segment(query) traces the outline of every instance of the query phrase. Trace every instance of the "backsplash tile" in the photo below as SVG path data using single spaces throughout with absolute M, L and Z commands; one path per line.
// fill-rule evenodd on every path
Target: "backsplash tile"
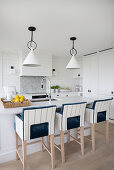
M 36 76 L 38 77 L 28 76 L 23 76 L 21 77 L 20 78 L 20 92 L 23 93 L 45 93 L 46 91 L 46 82 L 44 79 L 43 84 L 44 85 L 42 90 L 41 85 L 42 77 Z

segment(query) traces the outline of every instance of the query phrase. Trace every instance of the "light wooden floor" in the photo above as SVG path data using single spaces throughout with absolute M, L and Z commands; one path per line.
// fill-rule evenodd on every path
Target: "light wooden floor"
M 85 139 L 85 155 L 83 156 L 81 155 L 80 146 L 76 143 L 74 141 L 69 143 L 70 144 L 65 144 L 66 160 L 65 164 L 62 165 L 61 160 L 61 156 L 59 151 L 57 149 L 55 153 L 56 163 L 56 170 L 114 170 L 114 125 L 110 124 L 110 144 L 108 145 L 105 144 L 104 136 L 97 133 L 96 134 L 96 150 L 93 154 L 91 147 L 91 143 Z M 51 162 L 50 157 L 46 151 L 42 152 L 44 153 L 40 152 L 36 153 L 28 156 L 28 170 L 51 170 Z M 13 161 L 3 164 L 0 165 L 0 170 L 22 170 L 22 165 L 20 161 Z M 102 133 L 104 130 L 104 126 L 105 125 L 102 124 L 98 125 L 97 130 L 101 131 Z

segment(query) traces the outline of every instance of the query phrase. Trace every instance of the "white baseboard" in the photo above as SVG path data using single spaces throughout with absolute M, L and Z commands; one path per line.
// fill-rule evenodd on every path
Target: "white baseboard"
M 16 158 L 16 150 L 14 149 L 11 151 L 0 154 L 0 164 L 3 163 L 13 160 L 17 159 Z M 39 142 L 38 144 L 34 144 L 27 146 L 27 155 L 37 152 L 41 150 L 41 145 Z
M 15 150 L 1 154 L 0 155 L 0 164 L 3 163 L 13 160 L 17 157 L 16 156 Z
M 110 118 L 109 122 L 113 124 L 114 124 L 114 120 L 111 120 Z

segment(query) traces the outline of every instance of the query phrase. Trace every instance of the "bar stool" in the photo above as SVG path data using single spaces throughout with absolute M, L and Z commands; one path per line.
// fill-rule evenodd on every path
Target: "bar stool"
M 16 142 L 16 158 L 21 160 L 21 161 L 23 165 L 23 170 L 27 170 L 26 150 L 27 141 L 33 139 L 42 137 L 42 139 L 40 141 L 42 144 L 42 152 L 44 148 L 49 152 L 51 156 L 52 164 L 52 168 L 55 168 L 55 162 L 54 143 L 54 124 L 55 118 L 56 106 L 55 105 L 51 105 L 49 106 L 35 107 L 25 108 L 23 109 L 22 116 L 19 114 L 15 116 L 15 124 Z M 51 153 L 49 150 L 49 149 L 44 143 L 43 137 L 50 135 L 51 145 Z M 19 152 L 18 138 L 19 136 L 22 141 L 22 149 L 23 155 L 21 158 L 21 154 L 20 156 Z M 35 143 L 35 142 L 31 142 L 31 144 Z
M 88 139 L 92 142 L 92 150 L 95 151 L 95 125 L 98 123 L 105 121 L 106 123 L 106 132 L 105 130 L 106 142 L 108 145 L 109 141 L 109 119 L 110 107 L 112 99 L 111 97 L 111 99 L 97 100 L 94 101 L 92 105 L 87 105 L 85 117 L 85 121 L 89 122 L 91 126 L 91 139 L 87 138 Z
M 70 128 L 71 129 L 79 128 L 80 126 L 80 142 L 72 136 L 71 137 L 70 133 L 68 134 L 69 138 L 69 142 L 70 141 L 70 137 L 72 138 L 81 145 L 81 151 L 83 156 L 84 154 L 84 117 L 86 105 L 86 102 L 81 102 L 83 103 L 73 103 L 63 104 L 61 110 L 61 112 L 57 113 L 56 112 L 55 127 L 60 130 L 60 134 L 61 148 L 59 148 L 55 143 L 55 147 L 61 151 L 62 163 L 66 162 L 65 161 L 64 144 L 64 131 L 66 131 L 70 132 Z

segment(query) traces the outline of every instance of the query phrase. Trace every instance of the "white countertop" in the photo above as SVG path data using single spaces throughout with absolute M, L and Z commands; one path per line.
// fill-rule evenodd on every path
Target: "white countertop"
M 31 106 L 28 106 L 25 108 L 30 107 L 38 107 L 42 106 L 55 105 L 58 107 L 61 107 L 62 104 L 68 103 L 72 103 L 85 102 L 90 103 L 94 101 L 96 99 L 90 98 L 79 96 L 74 96 L 70 97 L 62 97 L 56 98 L 58 99 L 50 102 L 49 101 L 37 102 L 31 102 Z M 17 114 L 22 113 L 22 111 L 23 107 L 11 108 L 3 108 L 1 105 L 0 108 L 0 114 Z

